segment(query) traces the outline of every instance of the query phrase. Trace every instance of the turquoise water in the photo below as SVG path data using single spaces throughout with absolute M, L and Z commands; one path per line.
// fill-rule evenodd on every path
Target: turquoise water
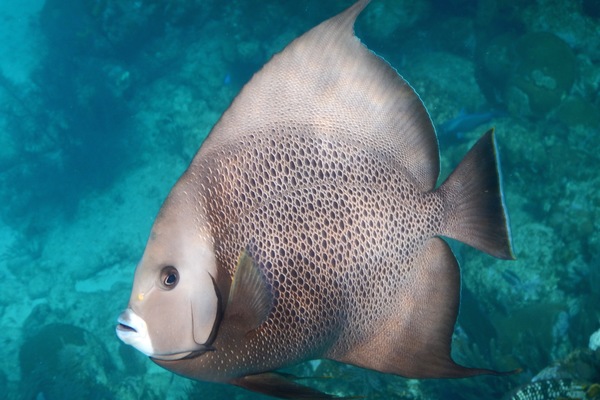
M 351 1 L 178 1 L 98 1 L 31 0 L 0 5 L 0 193 L 0 270 L 3 274 L 0 303 L 0 399 L 43 399 L 90 398 L 107 399 L 262 398 L 234 387 L 185 380 L 155 366 L 140 353 L 122 344 L 113 333 L 117 316 L 127 305 L 134 271 L 156 213 L 170 189 L 230 101 L 256 70 L 292 39 L 348 6 Z M 542 373 L 545 378 L 568 378 L 590 383 L 599 382 L 600 354 L 588 350 L 590 336 L 600 328 L 600 177 L 600 9 L 593 0 L 572 1 L 502 2 L 374 0 L 357 22 L 357 35 L 402 74 L 419 93 L 439 129 L 443 177 L 450 172 L 480 135 L 495 126 L 500 151 L 505 191 L 517 261 L 499 261 L 459 244 L 455 247 L 463 275 L 461 312 L 453 341 L 455 359 L 466 365 L 506 370 L 522 368 L 521 374 L 450 381 L 406 379 L 325 361 L 305 364 L 286 370 L 300 376 L 321 377 L 302 382 L 340 396 L 356 395 L 376 399 L 499 399 L 555 363 L 560 366 Z

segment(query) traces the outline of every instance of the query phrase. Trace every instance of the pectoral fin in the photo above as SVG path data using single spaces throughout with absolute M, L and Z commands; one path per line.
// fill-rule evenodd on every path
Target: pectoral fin
M 271 288 L 267 282 L 263 273 L 250 255 L 244 250 L 240 255 L 234 275 L 224 316 L 228 321 L 235 320 L 239 329 L 248 332 L 258 328 L 267 318 L 273 306 L 273 296 Z

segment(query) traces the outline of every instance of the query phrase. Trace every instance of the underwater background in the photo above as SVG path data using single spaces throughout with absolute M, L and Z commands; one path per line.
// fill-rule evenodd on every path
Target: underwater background
M 135 267 L 160 205 L 222 112 L 253 73 L 294 38 L 349 6 L 352 0 L 175 0 L 24 0 L 0 3 L 0 399 L 182 399 L 195 398 L 253 399 L 268 398 L 229 386 L 188 381 L 158 367 L 139 352 L 119 341 L 114 332 L 117 316 L 127 305 Z M 521 368 L 520 374 L 452 380 L 411 380 L 326 361 L 314 361 L 285 370 L 299 376 L 315 377 L 304 382 L 332 394 L 379 399 L 514 399 L 598 398 L 600 377 L 600 36 L 600 2 L 596 0 L 374 0 L 357 21 L 356 32 L 363 42 L 393 65 L 421 96 L 436 126 L 440 141 L 443 179 L 487 128 L 495 127 L 501 157 L 504 187 L 517 261 L 500 261 L 460 244 L 452 244 L 461 264 L 463 282 L 460 314 L 453 341 L 453 357 L 462 364 L 506 371 Z

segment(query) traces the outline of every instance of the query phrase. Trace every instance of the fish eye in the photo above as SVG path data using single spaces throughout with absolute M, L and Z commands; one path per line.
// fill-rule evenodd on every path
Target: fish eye
M 179 275 L 177 269 L 172 266 L 167 266 L 162 269 L 160 281 L 165 289 L 173 289 L 177 284 L 179 279 Z

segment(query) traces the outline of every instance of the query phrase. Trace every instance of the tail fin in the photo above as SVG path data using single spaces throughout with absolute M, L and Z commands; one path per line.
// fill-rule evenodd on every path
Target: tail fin
M 493 129 L 490 129 L 471 149 L 445 182 L 437 190 L 444 199 L 447 206 L 447 216 L 446 225 L 442 235 L 461 241 L 498 258 L 507 259 L 515 259 L 511 246 L 510 230 L 507 216 L 504 205 L 496 146 Z

